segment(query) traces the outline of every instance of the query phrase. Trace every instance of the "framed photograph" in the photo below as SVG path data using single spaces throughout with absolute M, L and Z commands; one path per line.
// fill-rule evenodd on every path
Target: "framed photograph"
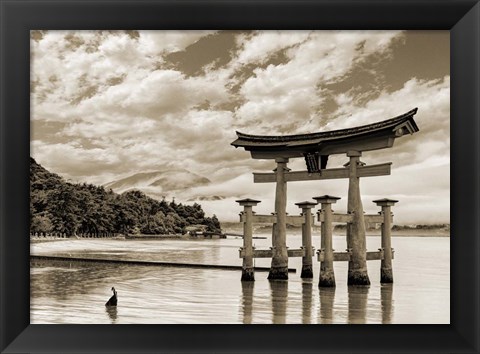
M 480 120 L 478 104 L 479 90 L 480 6 L 477 1 L 381 2 L 233 2 L 100 1 L 26 2 L 2 0 L 1 57 L 1 267 L 0 348 L 3 353 L 34 352 L 247 352 L 478 352 L 478 276 Z

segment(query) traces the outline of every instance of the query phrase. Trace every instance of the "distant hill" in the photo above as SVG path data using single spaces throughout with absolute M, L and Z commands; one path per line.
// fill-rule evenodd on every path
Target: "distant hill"
M 216 201 L 223 200 L 226 198 L 223 196 L 213 195 L 215 196 L 196 196 L 189 199 L 187 201 L 191 202 L 194 201 Z
M 122 192 L 134 189 L 141 190 L 145 188 L 151 189 L 152 186 L 158 188 L 157 193 L 168 191 L 168 192 L 185 190 L 190 188 L 207 185 L 212 182 L 208 178 L 200 176 L 185 169 L 172 169 L 159 171 L 137 173 L 131 176 L 110 182 L 104 185 L 105 188 L 114 190 L 116 192 Z
M 118 194 L 109 189 L 91 184 L 73 184 L 65 181 L 58 175 L 50 172 L 37 163 L 34 159 L 30 157 L 30 233 L 46 233 L 55 232 L 69 235 L 86 234 L 113 234 L 117 233 L 142 234 L 172 234 L 185 233 L 188 226 L 193 225 L 205 225 L 208 231 L 215 232 L 220 232 L 220 225 L 216 216 L 206 217 L 200 204 L 186 205 L 179 203 L 155 200 L 137 190 L 133 190 Z M 155 181 L 160 179 L 156 173 L 149 177 Z M 148 181 L 146 176 L 138 178 L 138 181 Z

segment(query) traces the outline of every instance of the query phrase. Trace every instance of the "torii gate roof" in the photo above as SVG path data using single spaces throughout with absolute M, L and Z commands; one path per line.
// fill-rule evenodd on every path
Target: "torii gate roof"
M 246 151 L 250 151 L 253 158 L 264 159 L 270 159 L 280 157 L 288 158 L 299 157 L 314 153 L 325 156 L 327 155 L 345 153 L 349 151 L 363 151 L 374 150 L 392 147 L 395 139 L 407 133 L 412 134 L 420 130 L 412 117 L 417 113 L 417 107 L 408 112 L 399 116 L 389 119 L 366 125 L 351 128 L 306 134 L 275 136 L 253 135 L 246 134 L 236 131 L 238 138 L 230 144 L 236 147 L 244 147 Z

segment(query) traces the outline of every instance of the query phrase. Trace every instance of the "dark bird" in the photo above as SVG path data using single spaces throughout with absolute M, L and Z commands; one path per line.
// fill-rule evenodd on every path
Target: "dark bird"
M 117 306 L 117 293 L 114 287 L 111 288 L 111 289 L 113 292 L 113 294 L 110 299 L 106 302 L 105 306 Z

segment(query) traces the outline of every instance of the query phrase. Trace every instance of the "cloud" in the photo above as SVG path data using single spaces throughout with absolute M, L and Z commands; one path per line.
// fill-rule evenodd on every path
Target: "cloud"
M 421 81 L 414 79 L 408 80 L 400 90 L 392 92 L 384 92 L 376 99 L 370 101 L 364 106 L 355 104 L 354 100 L 346 101 L 337 111 L 337 118 L 331 120 L 326 126 L 326 130 L 340 129 L 354 125 L 362 125 L 390 118 L 408 111 L 414 107 L 418 107 L 418 113 L 414 116 L 420 131 L 411 137 L 407 136 L 397 139 L 392 149 L 369 153 L 376 157 L 373 161 L 377 161 L 381 158 L 389 158 L 399 165 L 410 164 L 417 162 L 424 162 L 430 158 L 434 158 L 439 155 L 444 156 L 449 156 L 450 140 L 450 80 L 448 75 L 442 79 L 429 81 Z
M 274 133 L 283 133 L 287 130 L 301 132 L 306 132 L 313 127 L 310 123 L 318 117 L 318 109 L 326 98 L 319 92 L 318 87 L 321 82 L 330 82 L 346 74 L 354 64 L 365 59 L 369 54 L 382 52 L 386 51 L 391 40 L 401 34 L 397 32 L 338 32 L 321 31 L 291 35 L 292 39 L 299 41 L 299 34 L 302 40 L 294 46 L 290 47 L 287 52 L 290 59 L 288 63 L 277 65 L 270 65 L 266 68 L 259 68 L 254 71 L 254 75 L 247 80 L 239 91 L 246 102 L 236 112 L 243 126 L 248 129 L 248 125 L 260 119 L 268 123 L 268 130 Z M 268 32 L 253 38 L 252 42 L 264 42 L 283 43 L 287 47 L 290 42 L 282 39 L 287 35 L 284 31 L 280 34 Z M 269 53 L 269 48 L 280 49 L 272 44 L 264 51 L 259 49 L 259 53 Z M 239 54 L 239 58 L 250 57 L 247 45 L 247 55 Z M 283 127 L 288 121 L 288 128 Z M 264 41 L 257 38 L 266 37 Z
M 241 50 L 237 57 L 236 62 L 241 65 L 244 65 L 253 62 L 260 62 L 272 54 L 282 49 L 288 48 L 292 46 L 297 46 L 301 43 L 307 40 L 311 33 L 310 31 L 259 31 L 239 37 L 238 40 Z
M 235 198 L 250 196 L 264 199 L 259 208 L 271 213 L 273 206 L 274 186 L 253 184 L 252 171 L 272 171 L 276 164 L 268 160 L 253 160 L 248 152 L 231 146 L 236 130 L 256 134 L 292 134 L 337 129 L 371 123 L 401 114 L 415 107 L 419 108 L 416 119 L 421 132 L 397 139 L 392 149 L 364 153 L 361 159 L 370 164 L 392 161 L 392 176 L 362 180 L 362 189 L 367 197 L 383 194 L 402 196 L 413 209 L 399 205 L 400 220 L 423 215 L 428 219 L 448 220 L 449 180 L 449 132 L 450 84 L 448 71 L 435 76 L 431 71 L 427 78 L 404 75 L 402 81 L 388 86 L 388 79 L 399 70 L 397 56 L 408 57 L 402 48 L 415 49 L 407 32 L 391 31 L 48 31 L 32 34 L 32 93 L 31 98 L 32 154 L 43 166 L 74 180 L 101 184 L 137 173 L 164 168 L 183 168 L 211 179 L 212 185 L 195 188 L 179 198 L 186 200 L 195 195 L 222 195 L 225 200 L 202 202 L 221 218 L 237 217 Z M 297 213 L 295 202 L 311 198 L 315 194 L 338 194 L 345 197 L 346 180 L 289 184 L 289 212 Z M 328 167 L 340 167 L 348 159 L 344 156 L 331 156 Z M 442 210 L 434 215 L 426 211 L 436 198 Z M 292 170 L 306 169 L 301 158 L 289 163 Z M 423 60 L 437 60 L 425 54 Z
M 142 48 L 142 52 L 156 56 L 168 53 L 176 52 L 184 50 L 190 45 L 205 37 L 215 33 L 217 31 L 212 31 L 186 30 L 184 31 L 140 31 L 138 41 L 139 47 Z
M 49 144 L 45 144 L 38 140 L 31 142 L 31 152 L 33 156 L 42 155 L 42 163 L 49 167 L 52 171 L 73 179 L 77 176 L 86 176 L 93 177 L 97 174 L 107 171 L 119 171 L 122 165 L 122 161 L 120 160 L 118 155 L 113 155 L 107 150 L 101 148 L 85 149 L 75 142 L 67 143 Z

